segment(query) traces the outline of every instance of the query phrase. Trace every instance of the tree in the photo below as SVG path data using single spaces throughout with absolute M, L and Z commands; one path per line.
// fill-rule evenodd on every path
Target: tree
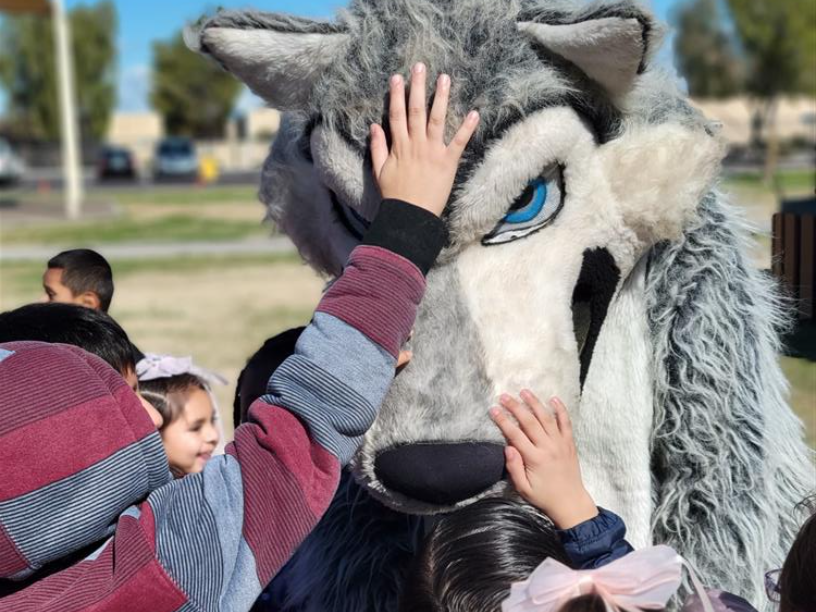
M 0 81 L 8 95 L 9 123 L 19 136 L 47 140 L 58 140 L 60 135 L 60 125 L 53 37 L 53 25 L 50 17 L 25 15 L 6 18 L 0 27 Z M 98 140 L 104 137 L 116 99 L 116 49 L 114 41 L 117 19 L 114 5 L 111 0 L 105 0 L 92 6 L 78 6 L 69 13 L 72 38 L 78 109 L 83 139 Z
M 758 105 L 755 124 L 760 131 L 764 124 L 767 131 L 768 148 L 766 158 L 765 176 L 769 181 L 775 170 L 778 154 L 778 139 L 775 130 L 777 105 L 780 95 L 803 93 L 816 96 L 816 5 L 810 0 L 727 0 L 748 66 L 746 88 Z
M 241 88 L 241 84 L 218 66 L 188 49 L 180 32 L 171 41 L 153 43 L 153 87 L 151 93 L 151 105 L 163 116 L 166 130 L 169 134 L 205 138 L 217 138 L 223 136 L 227 119 L 232 111 Z
M 723 26 L 724 20 L 720 5 L 717 0 L 691 0 L 681 4 L 673 19 L 677 33 L 674 46 L 680 70 L 687 81 L 690 95 L 702 98 L 725 98 L 739 93 L 742 85 L 744 67 L 733 39 Z

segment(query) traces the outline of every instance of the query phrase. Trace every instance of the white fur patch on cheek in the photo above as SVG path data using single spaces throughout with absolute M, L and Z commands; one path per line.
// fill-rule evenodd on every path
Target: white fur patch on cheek
M 629 276 L 610 307 L 592 356 L 592 363 L 584 386 L 580 404 L 570 409 L 585 486 L 598 504 L 613 511 L 625 518 L 628 532 L 626 537 L 636 547 L 651 545 L 652 488 L 650 462 L 652 426 L 654 419 L 652 381 L 653 356 L 646 309 L 645 284 L 646 257 L 644 257 Z
M 557 395 L 569 402 L 577 401 L 579 394 L 579 362 L 573 329 L 571 308 L 572 294 L 581 263 L 581 250 L 572 249 L 576 257 L 568 257 L 569 250 L 557 243 L 530 239 L 495 247 L 471 247 L 462 253 L 456 263 L 462 282 L 463 298 L 471 314 L 483 347 L 485 369 L 496 397 L 503 392 L 517 394 L 522 388 L 528 388 L 544 399 Z
M 600 154 L 610 186 L 619 204 L 623 220 L 646 246 L 663 240 L 677 238 L 693 216 L 702 197 L 710 188 L 719 170 L 724 148 L 723 142 L 701 131 L 696 132 L 675 124 L 632 126 L 619 138 L 601 147 Z

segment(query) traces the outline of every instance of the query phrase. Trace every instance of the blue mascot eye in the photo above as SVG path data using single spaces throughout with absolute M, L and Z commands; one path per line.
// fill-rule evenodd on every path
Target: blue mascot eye
M 533 220 L 540 214 L 547 201 L 547 195 L 548 191 L 546 182 L 540 178 L 530 183 L 521 196 L 503 219 L 503 223 L 514 224 L 525 223 Z
M 481 243 L 486 246 L 504 244 L 529 236 L 551 224 L 557 217 L 563 208 L 565 197 L 565 189 L 562 166 L 554 165 L 545 170 L 541 175 L 528 183 L 522 192 L 511 205 L 492 231 L 482 237 Z

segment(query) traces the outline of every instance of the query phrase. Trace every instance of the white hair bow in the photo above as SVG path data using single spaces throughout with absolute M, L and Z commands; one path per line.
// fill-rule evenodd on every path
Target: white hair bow
M 686 566 L 706 612 L 713 612 L 713 608 L 702 586 L 687 562 L 670 547 L 661 545 L 635 551 L 605 566 L 590 570 L 574 570 L 552 559 L 548 559 L 536 568 L 527 580 L 512 585 L 510 595 L 502 604 L 502 612 L 555 612 L 570 599 L 583 595 L 595 593 L 602 597 L 608 608 L 630 611 L 663 609 L 682 583 L 682 568 Z
M 226 385 L 228 381 L 223 376 L 195 365 L 191 357 L 180 357 L 147 353 L 136 365 L 136 374 L 139 381 L 146 381 L 186 374 L 192 374 L 199 377 L 209 384 L 216 384 Z

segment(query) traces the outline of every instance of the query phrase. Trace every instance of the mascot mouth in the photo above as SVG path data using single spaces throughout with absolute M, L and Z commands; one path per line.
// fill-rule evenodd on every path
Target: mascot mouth
M 378 479 L 384 487 L 414 500 L 435 506 L 448 507 L 478 497 L 506 478 L 504 445 L 486 441 L 465 441 L 453 443 L 446 441 L 424 441 L 391 447 L 378 453 L 374 462 L 374 469 Z M 580 364 L 580 381 L 582 389 L 590 366 L 595 346 L 620 278 L 620 270 L 610 252 L 605 247 L 584 250 L 581 268 L 572 296 L 572 317 Z

